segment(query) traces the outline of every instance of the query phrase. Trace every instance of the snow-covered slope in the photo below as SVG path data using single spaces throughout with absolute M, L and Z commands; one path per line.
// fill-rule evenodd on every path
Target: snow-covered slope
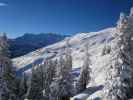
M 116 31 L 116 29 L 114 28 L 108 28 L 98 32 L 82 33 L 80 33 L 76 35 L 69 38 L 70 42 L 69 40 L 70 47 L 72 51 L 73 63 L 73 67 L 74 73 L 79 73 L 79 69 L 82 65 L 83 53 L 84 55 L 83 45 L 88 42 L 89 44 L 89 51 L 91 55 L 92 67 L 92 77 L 93 77 L 90 84 L 88 85 L 90 88 L 94 88 L 95 92 L 94 90 L 93 93 L 87 94 L 87 97 L 84 93 L 86 99 L 83 100 L 86 100 L 89 96 L 89 100 L 91 100 L 91 95 L 94 99 L 95 95 L 99 97 L 102 96 L 102 88 L 99 87 L 104 87 L 105 80 L 106 76 L 106 73 L 108 69 L 108 67 L 107 67 L 110 63 L 110 54 L 104 55 L 102 55 L 102 51 L 105 45 L 110 45 L 112 42 L 114 38 L 113 39 L 113 35 Z M 26 55 L 13 59 L 14 67 L 15 65 L 19 73 L 22 72 L 27 71 L 25 72 L 30 72 L 31 66 L 34 64 L 40 64 L 44 62 L 45 60 L 46 59 L 58 57 L 65 52 L 64 51 L 64 50 L 67 39 L 64 40 L 59 42 L 55 44 L 48 46 L 44 48 L 39 49 Z M 106 59 L 106 63 L 105 61 Z M 93 94 L 94 96 L 92 96 Z
M 83 48 L 84 43 L 88 42 L 89 44 L 89 49 L 90 47 L 89 52 L 90 50 L 91 54 L 95 54 L 95 55 L 100 52 L 99 49 L 101 46 L 101 45 L 103 46 L 105 42 L 109 42 L 113 39 L 112 34 L 115 32 L 115 28 L 109 28 L 102 30 L 98 32 L 82 33 L 80 33 L 72 37 L 70 37 L 70 39 L 69 43 L 72 50 L 72 53 L 74 61 L 74 67 L 79 67 L 82 65 L 80 64 L 82 60 L 82 55 L 84 52 L 82 46 Z M 46 59 L 54 57 L 58 57 L 61 54 L 63 54 L 66 42 L 67 39 L 66 39 L 62 41 L 46 47 L 44 48 L 39 49 L 26 55 L 19 57 L 18 57 L 14 59 L 13 60 L 14 65 L 16 66 L 18 70 L 25 67 L 30 65 L 33 64 L 40 64 Z
M 113 39 L 113 35 L 116 31 L 116 29 L 114 28 L 108 28 L 98 32 L 82 33 L 80 33 L 74 36 L 69 38 L 69 42 L 71 50 L 72 50 L 73 64 L 73 73 L 77 74 L 79 73 L 79 69 L 82 65 L 83 54 L 84 54 L 83 46 L 87 41 L 89 44 L 89 51 L 91 55 L 92 66 L 92 77 L 93 77 L 89 86 L 89 87 L 94 88 L 95 88 L 95 92 L 94 90 L 93 93 L 87 94 L 89 93 L 85 94 L 83 92 L 84 97 L 87 98 L 89 97 L 90 98 L 91 96 L 88 96 L 92 94 L 96 96 L 92 96 L 93 97 L 102 95 L 102 89 L 100 90 L 96 90 L 100 88 L 98 87 L 104 86 L 105 79 L 107 70 L 107 65 L 110 64 L 109 54 L 104 56 L 102 55 L 102 51 L 105 45 L 106 43 L 106 45 L 111 43 Z M 67 39 L 66 39 L 62 41 L 52 45 L 48 46 L 44 48 L 39 49 L 26 55 L 13 59 L 14 66 L 17 68 L 19 74 L 20 73 L 25 72 L 29 73 L 32 71 L 30 71 L 33 64 L 40 64 L 44 62 L 46 60 L 44 59 L 55 58 L 59 56 L 64 53 L 64 50 Z M 82 97 L 83 97 L 83 96 L 79 95 Z M 106 59 L 106 63 L 105 61 Z

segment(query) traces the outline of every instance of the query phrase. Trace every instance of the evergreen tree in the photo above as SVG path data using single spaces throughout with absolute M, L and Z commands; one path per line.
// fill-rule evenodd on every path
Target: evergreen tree
M 44 84 L 43 90 L 44 88 L 43 93 L 44 91 L 45 100 L 49 100 L 50 92 L 50 86 L 52 82 L 54 77 L 55 77 L 55 71 L 56 65 L 56 61 L 51 60 L 47 60 L 44 64 L 45 64 L 44 73 L 43 77 L 44 76 L 43 82 Z
M 78 93 L 81 92 L 86 89 L 87 85 L 89 82 L 91 78 L 90 75 L 91 72 L 90 65 L 91 64 L 89 56 L 90 56 L 88 52 L 88 44 L 89 43 L 85 44 L 84 49 L 85 47 L 85 52 L 83 66 L 82 65 L 81 70 L 78 82 L 77 83 L 77 91 Z
M 25 96 L 27 92 L 28 87 L 27 86 L 27 79 L 25 73 L 24 73 L 20 80 L 19 87 L 19 96 L 20 100 L 24 100 L 25 98 Z
M 26 96 L 27 99 L 36 100 L 42 100 L 43 98 L 43 92 L 42 94 L 43 86 L 43 72 L 42 68 L 44 67 L 40 66 L 36 66 L 38 65 L 34 66 L 33 66 L 32 70 L 32 74 L 29 80 L 28 90 Z
M 52 83 L 53 79 L 54 75 L 55 77 L 55 72 L 56 62 L 52 60 L 46 60 L 44 64 L 37 66 L 33 67 L 32 70 L 32 75 L 30 81 L 29 87 L 28 89 L 27 96 L 25 96 L 29 99 L 36 100 L 40 100 L 44 99 L 45 100 L 49 100 L 50 90 L 50 84 Z
M 15 72 L 12 66 L 12 63 L 9 57 L 9 53 L 8 46 L 9 48 L 8 41 L 6 35 L 4 35 L 4 36 L 0 38 L 0 100 L 16 100 L 18 99 L 17 94 L 17 90 L 16 77 Z
M 9 48 L 8 39 L 5 32 L 4 34 L 3 32 L 3 36 L 0 37 L 0 55 L 4 57 L 8 57 L 9 58 L 10 57 L 10 53 Z
M 71 95 L 72 97 L 73 91 L 73 76 L 71 72 L 72 72 L 72 59 L 71 52 L 68 46 L 68 42 L 67 41 L 66 48 L 65 56 L 62 55 L 59 60 L 57 65 L 58 70 L 56 79 L 55 79 L 53 83 L 52 81 L 51 88 L 51 100 L 70 100 Z
M 128 99 L 132 93 L 131 93 L 133 85 L 133 59 L 132 61 L 133 55 L 133 48 L 132 43 L 133 31 L 132 26 L 133 28 L 133 23 L 131 21 L 133 18 L 133 16 L 126 16 L 122 13 L 118 22 L 117 29 L 116 37 L 115 40 L 114 51 L 112 51 L 112 64 L 109 68 L 109 72 L 107 76 L 107 82 L 105 86 L 105 100 L 128 100 Z

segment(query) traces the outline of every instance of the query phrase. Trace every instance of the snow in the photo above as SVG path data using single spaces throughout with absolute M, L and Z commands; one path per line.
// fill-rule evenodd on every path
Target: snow
M 108 67 L 110 64 L 110 54 L 104 55 L 102 55 L 102 51 L 105 45 L 106 44 L 111 45 L 113 42 L 113 36 L 115 32 L 116 34 L 116 29 L 114 28 L 108 28 L 98 32 L 82 33 L 78 33 L 78 34 L 71 37 L 69 37 L 70 42 L 69 40 L 70 47 L 72 51 L 73 63 L 73 72 L 71 72 L 77 76 L 79 75 L 80 67 L 82 66 L 83 62 L 83 56 L 84 54 L 83 45 L 88 42 L 89 44 L 89 52 L 91 55 L 90 60 L 91 58 L 92 64 L 91 66 L 92 70 L 92 79 L 90 83 L 89 85 L 88 83 L 88 87 L 90 87 L 88 92 L 84 92 L 75 96 L 75 97 L 71 99 L 74 100 L 74 98 L 81 98 L 78 100 L 94 100 L 91 98 L 95 98 L 95 100 L 99 100 L 99 98 L 101 98 L 103 94 L 103 91 L 104 85 L 106 81 L 106 76 L 108 69 L 107 65 Z M 46 59 L 53 58 L 57 58 L 62 54 L 64 53 L 64 50 L 66 42 L 67 39 L 64 39 L 64 40 L 49 46 L 42 48 L 23 56 L 13 59 L 13 63 L 16 68 L 17 68 L 18 72 L 22 72 L 31 73 L 31 68 L 33 64 L 39 64 L 43 63 Z M 103 87 L 99 89 L 100 86 L 102 86 Z M 106 59 L 106 63 L 105 61 Z
M 97 97 L 93 94 L 95 94 L 99 95 L 101 91 L 103 88 L 103 86 L 101 85 L 98 86 L 88 87 L 87 90 L 86 90 L 81 93 L 77 95 L 70 99 L 73 100 L 95 100 L 96 98 L 100 98 L 98 97 Z M 89 97 L 89 98 L 88 99 L 88 97 Z

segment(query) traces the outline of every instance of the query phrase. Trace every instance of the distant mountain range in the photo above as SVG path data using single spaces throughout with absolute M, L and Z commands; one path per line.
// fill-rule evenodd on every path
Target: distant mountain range
M 11 58 L 18 57 L 26 54 L 30 52 L 43 47 L 54 43 L 62 40 L 69 35 L 64 35 L 52 33 L 43 33 L 37 34 L 27 33 L 22 36 L 15 39 L 9 39 L 10 48 L 11 54 Z

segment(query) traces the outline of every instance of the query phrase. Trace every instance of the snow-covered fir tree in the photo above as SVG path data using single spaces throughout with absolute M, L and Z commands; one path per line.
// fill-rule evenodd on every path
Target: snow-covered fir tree
M 55 77 L 53 79 L 52 83 L 50 85 L 50 92 L 49 99 L 52 100 L 60 100 L 60 94 L 59 96 L 60 92 L 60 88 L 59 84 L 60 80 L 59 79 L 61 72 L 62 68 L 61 70 L 62 67 L 60 67 L 64 65 L 64 58 L 61 56 L 57 61 L 56 70 Z
M 58 68 L 57 76 L 54 81 L 53 83 L 52 81 L 51 88 L 51 96 L 50 100 L 70 100 L 71 95 L 72 97 L 73 91 L 73 76 L 71 72 L 72 72 L 72 59 L 71 52 L 68 46 L 69 46 L 68 41 L 67 41 L 66 45 L 65 56 L 62 55 L 59 60 L 57 66 L 58 64 L 57 68 Z
M 50 92 L 50 86 L 52 82 L 54 77 L 55 77 L 55 73 L 56 63 L 57 63 L 55 59 L 55 61 L 51 60 L 47 60 L 46 62 L 45 60 L 44 67 L 45 65 L 43 72 L 44 73 L 43 76 L 44 77 L 43 82 L 44 86 L 43 87 L 43 95 L 45 98 L 45 100 L 49 100 Z
M 128 98 L 132 95 L 133 81 L 133 48 L 132 44 L 133 45 L 132 39 L 133 35 L 133 17 L 132 12 L 133 14 L 133 9 L 131 9 L 131 11 L 130 16 L 126 16 L 122 13 L 120 14 L 120 18 L 118 22 L 117 29 L 117 33 L 115 33 L 115 45 L 112 46 L 113 50 L 112 51 L 112 64 L 109 68 L 109 72 L 107 74 L 107 83 L 105 85 L 105 90 L 104 99 L 107 100 L 128 100 Z
M 29 83 L 27 92 L 26 97 L 27 99 L 36 100 L 42 100 L 43 98 L 43 92 L 42 94 L 43 88 L 43 66 L 33 65 L 32 70 L 32 74 L 29 80 Z
M 46 100 L 49 100 L 50 90 L 50 84 L 52 83 L 53 79 L 53 78 L 55 75 L 56 61 L 50 60 L 46 60 L 44 64 L 34 66 L 32 69 L 32 73 L 29 86 L 28 85 L 28 90 L 26 98 L 34 100 L 44 100 L 42 99 Z
M 91 63 L 90 58 L 90 54 L 88 52 L 88 44 L 87 42 L 84 46 L 84 52 L 85 50 L 83 65 L 81 68 L 80 74 L 77 84 L 76 88 L 77 86 L 77 91 L 78 93 L 84 91 L 86 89 L 88 84 L 91 79 L 90 72 L 91 74 L 91 68 L 90 67 Z
M 0 36 L 0 48 L 1 46 L 0 51 L 0 55 L 4 57 L 8 57 L 9 58 L 10 57 L 10 53 L 9 48 L 8 39 L 5 32 L 4 34 L 3 32 L 3 36 Z
M 9 48 L 8 41 L 8 40 L 5 34 L 1 37 L 0 38 L 0 100 L 16 100 L 18 99 L 17 94 L 18 93 L 17 90 L 18 90 L 17 87 L 16 77 L 15 72 L 13 68 L 12 63 L 9 57 L 9 53 L 8 46 Z
M 18 86 L 19 90 L 19 96 L 20 100 L 24 100 L 25 98 L 25 96 L 27 92 L 28 86 L 27 85 L 27 81 L 26 74 L 24 72 L 23 75 L 20 79 L 19 88 Z

